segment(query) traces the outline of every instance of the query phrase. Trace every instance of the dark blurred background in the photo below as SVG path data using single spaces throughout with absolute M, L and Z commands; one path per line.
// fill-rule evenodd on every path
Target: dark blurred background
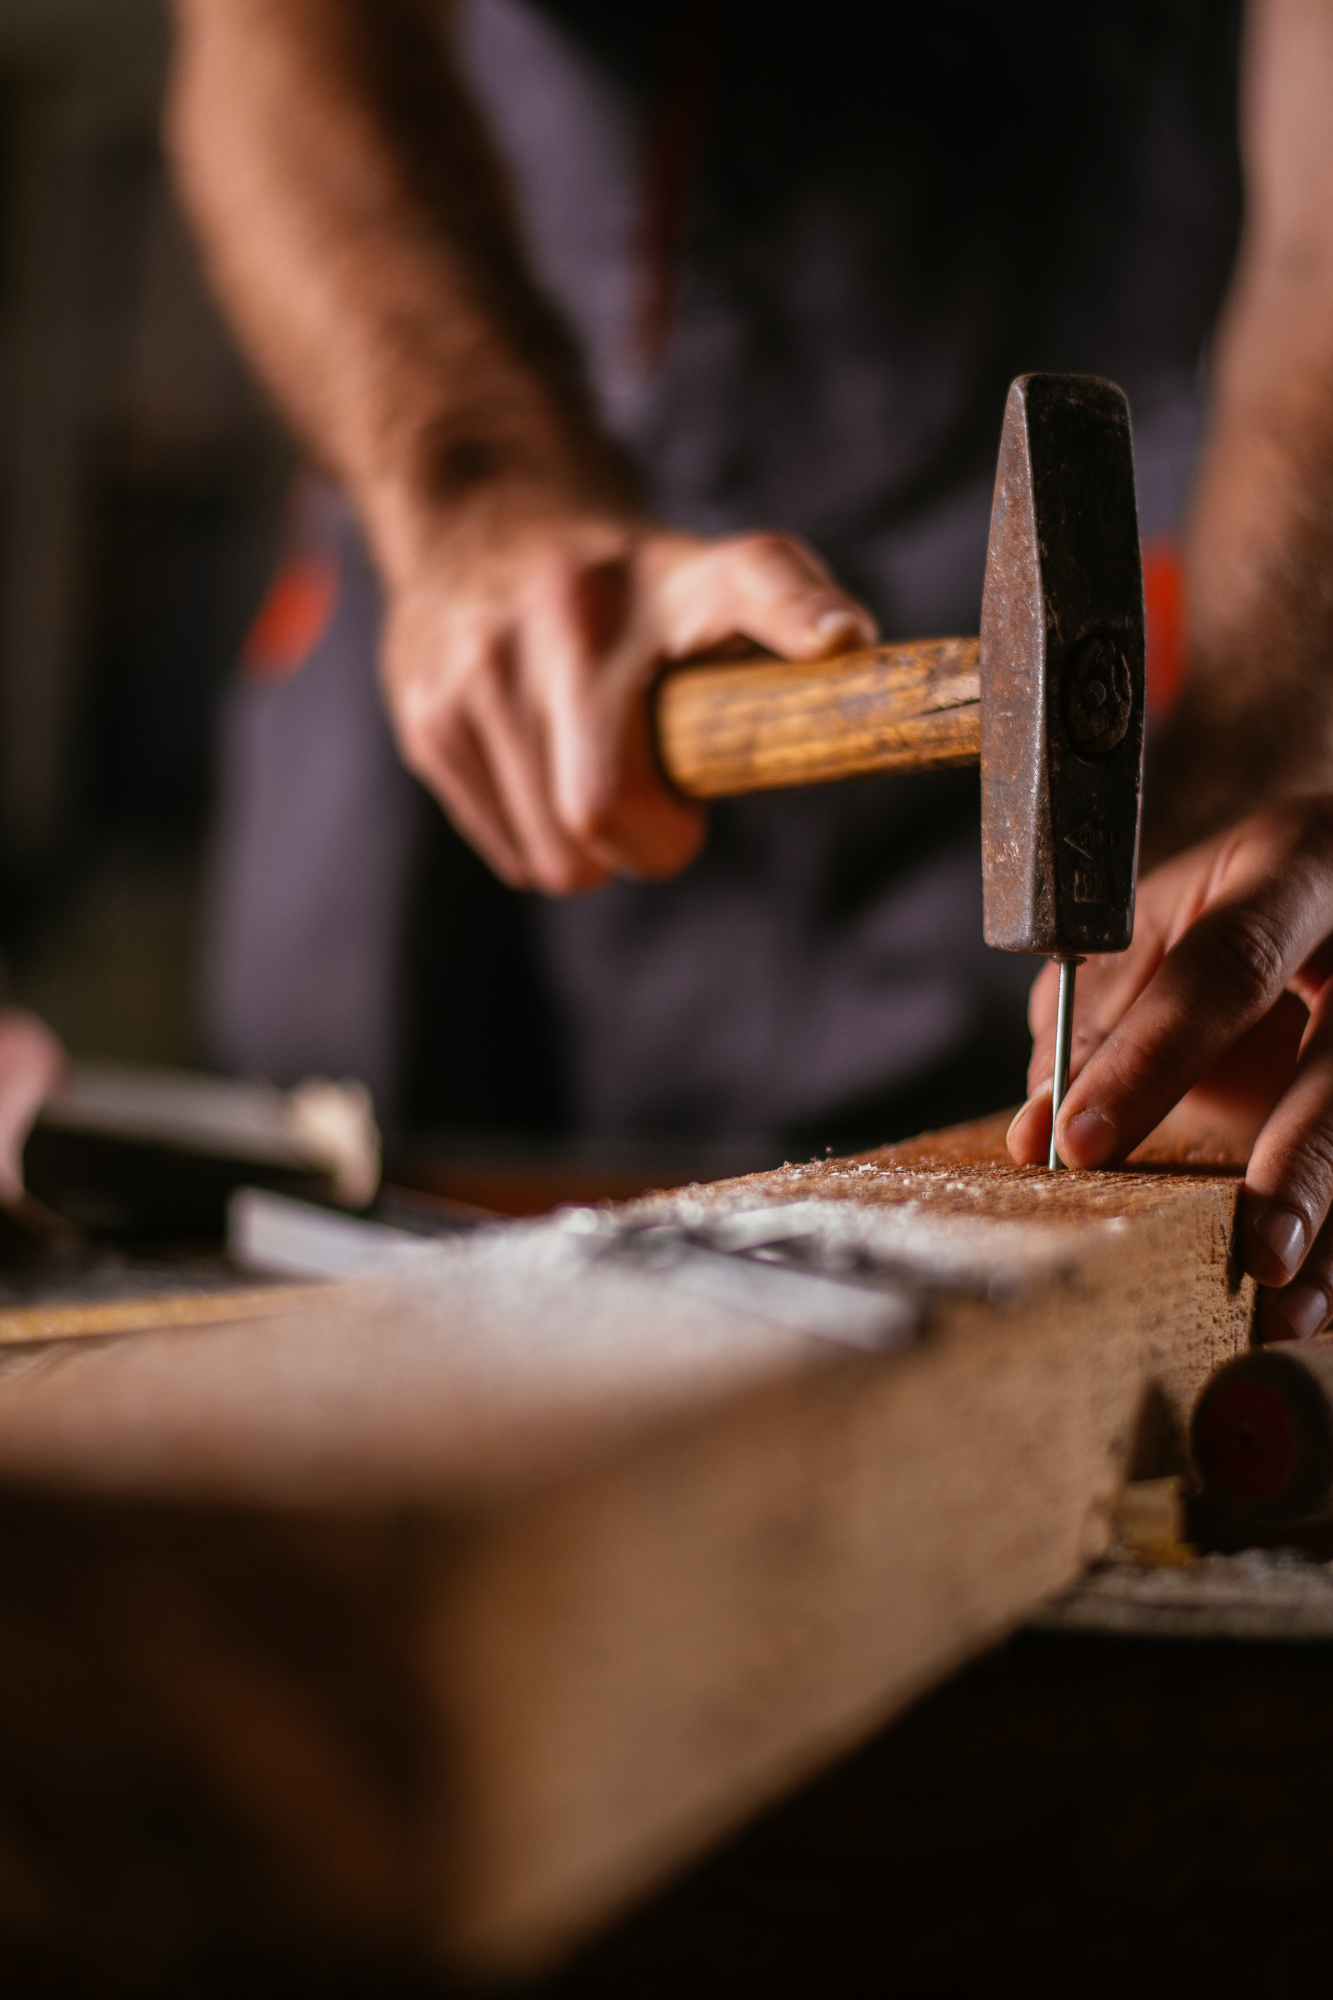
M 269 579 L 291 459 L 289 445 L 247 375 L 211 303 L 169 188 L 157 129 L 169 42 L 165 8 L 158 0 L 0 0 L 0 935 L 8 995 L 43 1012 L 75 1052 L 169 1061 L 196 1060 L 194 966 L 214 721 L 221 687 Z

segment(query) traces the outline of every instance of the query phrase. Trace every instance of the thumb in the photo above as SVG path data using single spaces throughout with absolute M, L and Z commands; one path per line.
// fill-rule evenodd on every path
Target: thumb
M 878 626 L 868 610 L 835 583 L 820 558 L 802 543 L 781 535 L 762 533 L 707 545 L 662 581 L 662 631 L 669 653 L 680 659 L 741 636 L 783 657 L 813 659 L 876 642 Z

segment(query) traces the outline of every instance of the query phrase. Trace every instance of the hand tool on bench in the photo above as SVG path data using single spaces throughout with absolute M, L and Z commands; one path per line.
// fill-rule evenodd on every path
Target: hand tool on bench
M 1190 1455 L 1205 1492 L 1237 1519 L 1262 1528 L 1285 1528 L 1333 1521 L 1333 1336 L 1270 1343 L 1231 1358 L 1212 1375 L 1198 1397 L 1190 1422 Z
M 1124 951 L 1132 936 L 1140 816 L 1144 723 L 1144 607 L 1128 406 L 1117 386 L 1095 377 L 1031 374 L 1011 385 L 1002 433 L 989 537 L 980 636 L 899 642 L 816 662 L 738 661 L 688 663 L 664 673 L 656 691 L 655 732 L 663 770 L 681 792 L 701 800 L 885 771 L 915 771 L 981 763 L 984 938 L 997 949 L 1053 955 L 1061 967 L 1053 1114 L 1067 1085 L 1075 968 L 1088 953 Z

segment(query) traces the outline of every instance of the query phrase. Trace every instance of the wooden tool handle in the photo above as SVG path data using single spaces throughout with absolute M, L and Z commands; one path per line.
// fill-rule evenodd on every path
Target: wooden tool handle
M 1233 1513 L 1274 1523 L 1310 1523 L 1333 1521 L 1333 1338 L 1271 1343 L 1237 1355 L 1217 1369 L 1200 1392 L 1190 1421 L 1190 1456 L 1207 1493 Z
M 656 693 L 656 735 L 663 768 L 678 790 L 705 800 L 890 770 L 922 770 L 976 763 L 981 745 L 977 639 L 947 638 L 882 646 L 816 662 L 761 661 L 710 662 L 673 668 L 662 677 Z

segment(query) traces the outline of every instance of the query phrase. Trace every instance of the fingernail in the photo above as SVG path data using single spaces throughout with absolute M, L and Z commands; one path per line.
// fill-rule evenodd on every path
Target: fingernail
M 815 622 L 814 630 L 822 640 L 863 637 L 865 633 L 864 623 L 850 610 L 843 608 L 833 608 L 821 614 Z
M 1273 1255 L 1286 1273 L 1293 1273 L 1298 1267 L 1304 1253 L 1306 1235 L 1305 1220 L 1296 1212 L 1280 1205 L 1268 1209 L 1253 1221 L 1253 1233 Z
M 1111 1119 L 1099 1108 L 1090 1106 L 1074 1114 L 1061 1124 L 1058 1131 L 1058 1150 L 1070 1165 L 1091 1168 L 1101 1165 L 1115 1149 L 1117 1134 Z
M 1265 1303 L 1264 1323 L 1269 1338 L 1306 1340 L 1319 1333 L 1330 1317 L 1330 1301 L 1322 1286 L 1295 1284 L 1284 1289 L 1270 1293 Z

